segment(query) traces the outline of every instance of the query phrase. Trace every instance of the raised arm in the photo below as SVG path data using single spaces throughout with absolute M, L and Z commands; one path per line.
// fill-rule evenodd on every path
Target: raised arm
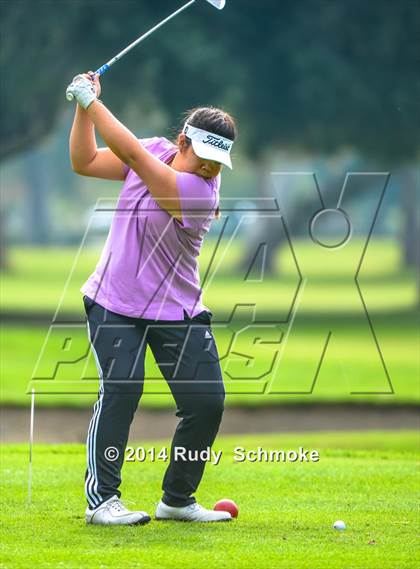
M 162 198 L 166 200 L 177 199 L 178 195 L 176 187 L 176 171 L 162 162 L 143 147 L 134 134 L 129 131 L 100 101 L 94 101 L 86 111 L 103 139 L 112 151 L 125 163 L 137 173 L 147 186 L 152 195 L 158 202 Z
M 107 179 L 112 180 L 124 180 L 125 176 L 123 166 L 123 162 L 114 154 L 110 148 L 97 149 L 94 124 L 84 109 L 77 105 L 74 119 L 70 135 L 69 148 L 72 167 L 75 172 L 81 175 Z
M 89 100 L 86 111 L 80 110 L 86 114 L 87 119 L 94 125 L 111 152 L 117 157 L 122 164 L 127 164 L 144 182 L 158 204 L 176 218 L 182 221 L 182 216 L 176 183 L 176 171 L 162 162 L 143 147 L 134 134 L 127 128 L 107 109 L 105 105 L 89 93 L 89 86 L 84 86 Z M 95 82 L 96 94 L 100 92 L 99 81 L 96 77 Z M 88 149 L 91 155 L 94 153 L 92 144 Z M 85 134 L 88 126 L 84 123 Z

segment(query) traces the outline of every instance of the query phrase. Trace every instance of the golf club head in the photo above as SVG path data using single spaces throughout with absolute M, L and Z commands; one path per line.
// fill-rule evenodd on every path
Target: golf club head
M 218 9 L 221 10 L 223 9 L 226 3 L 226 0 L 207 0 L 209 3 Z

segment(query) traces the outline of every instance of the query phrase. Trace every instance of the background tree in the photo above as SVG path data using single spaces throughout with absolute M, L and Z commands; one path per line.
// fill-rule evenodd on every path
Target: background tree
M 252 0 L 241 0 L 240 4 L 230 1 L 221 14 L 203 2 L 198 3 L 147 41 L 103 78 L 104 98 L 118 115 L 124 112 L 128 103 L 133 101 L 147 112 L 159 110 L 173 121 L 184 109 L 200 104 L 210 103 L 226 107 L 239 117 L 241 138 L 238 145 L 262 173 L 268 171 L 273 153 L 293 149 L 317 154 L 336 152 L 341 148 L 351 148 L 378 167 L 392 171 L 412 162 L 419 152 L 417 131 L 419 115 L 417 69 L 420 50 L 418 33 L 419 10 L 417 2 L 406 0 L 396 3 L 385 0 L 338 2 L 334 0 L 267 0 L 258 5 Z M 174 9 L 172 0 L 125 2 L 56 2 L 45 0 L 36 2 L 7 2 L 2 4 L 0 71 L 4 79 L 1 93 L 0 160 L 30 148 L 49 133 L 68 104 L 64 97 L 65 86 L 76 72 L 100 65 L 136 37 Z M 40 183 L 39 199 L 32 200 L 34 208 L 46 206 L 45 184 Z M 274 250 L 278 236 L 265 227 Z M 407 185 L 405 204 L 411 204 L 410 189 Z M 261 178 L 261 193 L 270 191 Z M 405 258 L 409 261 L 415 257 L 406 250 Z M 40 219 L 35 208 L 33 219 Z M 406 235 L 404 243 L 413 243 Z
M 256 10 L 253 2 L 244 0 L 240 11 L 230 12 L 221 21 L 231 69 L 248 69 L 248 73 L 234 73 L 238 96 L 235 101 L 236 111 L 243 120 L 241 143 L 262 173 L 259 191 L 264 195 L 271 195 L 272 187 L 266 177 L 273 152 L 295 149 L 312 153 L 333 153 L 342 148 L 354 149 L 374 169 L 385 169 L 395 174 L 397 169 L 410 166 L 419 153 L 418 55 L 420 51 L 420 39 L 416 31 L 419 21 L 419 5 L 409 0 L 397 4 L 384 0 L 341 2 L 314 0 L 302 2 L 264 2 L 264 9 Z M 414 221 L 415 199 L 411 181 L 407 177 L 402 189 L 406 206 L 405 217 L 412 221 L 405 224 L 404 252 L 403 257 L 407 262 L 415 263 L 419 229 L 418 216 Z M 271 245 L 267 251 L 273 253 L 280 240 L 275 228 L 264 224 L 264 238 Z M 295 216 L 302 219 L 305 208 L 312 209 L 313 204 L 307 202 Z M 245 268 L 252 259 L 255 250 L 251 247 L 250 256 L 243 259 Z M 268 270 L 274 267 L 273 257 L 268 256 Z M 337 193 L 337 186 L 330 183 L 330 192 Z M 236 22 L 235 33 L 230 33 L 234 18 Z

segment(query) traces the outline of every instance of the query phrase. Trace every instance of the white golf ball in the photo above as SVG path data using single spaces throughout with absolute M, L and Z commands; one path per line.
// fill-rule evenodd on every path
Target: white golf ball
M 340 520 L 338 520 L 333 524 L 333 528 L 337 530 L 341 531 L 346 529 L 346 525 L 345 525 L 344 521 Z

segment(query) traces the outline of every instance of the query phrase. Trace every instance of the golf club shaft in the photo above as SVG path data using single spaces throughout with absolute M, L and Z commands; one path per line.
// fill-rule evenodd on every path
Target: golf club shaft
M 193 4 L 197 0 L 191 0 L 185 4 L 148 31 L 138 38 L 115 56 L 110 60 L 95 71 L 95 75 L 100 76 L 104 74 L 112 65 L 123 57 L 127 53 L 158 29 L 180 13 L 186 9 Z M 70 102 L 74 98 L 72 94 L 68 93 L 67 98 Z
M 158 29 L 173 18 L 193 4 L 197 0 L 190 0 L 190 1 L 174 12 L 144 34 L 138 38 L 106 63 L 97 70 L 95 71 L 95 75 L 103 75 L 114 63 L 120 59 L 127 53 Z

